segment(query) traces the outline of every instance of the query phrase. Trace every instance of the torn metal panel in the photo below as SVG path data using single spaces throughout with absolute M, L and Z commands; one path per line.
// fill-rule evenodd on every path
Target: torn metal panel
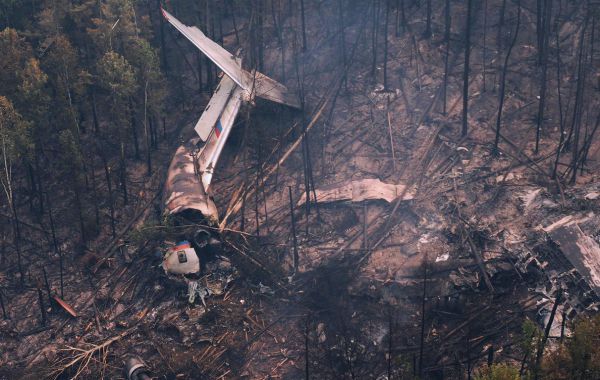
M 198 169 L 196 147 L 193 140 L 178 148 L 170 165 L 163 193 L 163 202 L 166 214 L 174 214 L 189 210 L 197 211 L 210 223 L 214 224 L 218 222 L 218 214 L 216 206 L 205 190 L 200 179 L 200 175 Z
M 567 216 L 547 227 L 544 230 L 552 240 L 559 246 L 561 251 L 573 266 L 586 281 L 596 294 L 600 296 L 600 247 L 594 239 L 584 233 L 580 227 L 581 222 L 588 221 L 590 217 L 582 219 L 577 219 L 572 216 Z
M 389 203 L 393 202 L 400 197 L 404 200 L 410 200 L 414 198 L 414 194 L 413 190 L 407 190 L 406 186 L 401 184 L 387 184 L 377 179 L 364 179 L 362 180 L 350 181 L 341 185 L 325 186 L 315 190 L 317 202 L 322 203 L 345 201 L 360 202 L 366 200 L 383 200 Z M 304 202 L 305 196 L 297 203 L 300 204 Z
M 236 88 L 235 82 L 228 76 L 224 75 L 200 118 L 197 123 L 194 129 L 202 141 L 206 142 L 222 114 Z

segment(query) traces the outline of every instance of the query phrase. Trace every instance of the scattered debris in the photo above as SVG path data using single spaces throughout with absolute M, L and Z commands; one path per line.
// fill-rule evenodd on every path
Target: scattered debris
M 496 178 L 496 183 L 499 183 L 511 181 L 517 178 L 514 173 L 510 172 L 505 175 L 498 175 Z
M 150 380 L 151 378 L 147 367 L 141 359 L 137 357 L 128 357 L 125 363 L 125 371 L 128 380 Z
M 600 193 L 598 192 L 591 192 L 585 195 L 585 199 L 590 200 L 595 200 L 599 198 L 600 197 Z
M 199 297 L 204 307 L 206 307 L 206 298 L 213 294 L 211 290 L 207 287 L 200 286 L 198 281 L 188 281 L 188 301 L 190 304 L 194 304 L 196 296 Z
M 275 293 L 272 288 L 262 284 L 262 282 L 259 282 L 259 291 L 261 294 L 274 295 Z
M 58 304 L 70 315 L 75 318 L 79 317 L 78 316 L 77 312 L 73 309 L 73 307 L 56 295 L 53 295 L 52 297 L 54 301 Z
M 389 203 L 393 202 L 400 197 L 404 200 L 410 200 L 414 198 L 414 192 L 410 190 L 406 191 L 406 186 L 401 184 L 388 184 L 376 179 L 364 179 L 362 180 L 350 181 L 340 185 L 331 185 L 315 189 L 317 202 L 321 203 L 338 202 L 344 201 L 359 202 L 366 200 L 383 200 Z M 305 195 L 299 200 L 298 205 L 304 203 Z
M 523 203 L 523 209 L 527 212 L 536 200 L 542 189 L 540 188 L 536 188 L 538 189 L 532 189 L 521 195 L 519 197 Z
M 574 267 L 581 274 L 596 293 L 600 297 L 600 247 L 594 239 L 583 232 L 579 224 L 583 222 L 588 222 L 593 219 L 596 226 L 600 226 L 596 217 L 592 214 L 579 219 L 571 215 L 565 217 L 543 229 L 553 241 L 559 246 L 561 251 Z

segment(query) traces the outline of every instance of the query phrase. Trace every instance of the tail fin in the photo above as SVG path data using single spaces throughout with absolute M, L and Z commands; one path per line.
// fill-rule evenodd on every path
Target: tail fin
M 296 108 L 300 108 L 300 104 L 296 96 L 290 93 L 286 87 L 263 74 L 256 72 L 253 74 L 244 70 L 236 57 L 209 38 L 196 27 L 184 25 L 167 11 L 161 8 L 162 13 L 166 20 L 170 23 L 189 40 L 212 61 L 228 76 L 239 86 L 246 91 L 250 98 L 257 96 L 269 100 Z

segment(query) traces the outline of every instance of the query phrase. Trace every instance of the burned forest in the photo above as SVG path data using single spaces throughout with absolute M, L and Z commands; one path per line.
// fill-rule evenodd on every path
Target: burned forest
M 0 379 L 489 379 L 600 379 L 600 1 L 589 0 L 0 0 Z

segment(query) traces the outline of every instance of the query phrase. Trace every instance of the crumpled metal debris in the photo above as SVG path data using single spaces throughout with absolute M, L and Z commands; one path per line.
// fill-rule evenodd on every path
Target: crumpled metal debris
M 259 282 L 259 292 L 262 294 L 266 294 L 271 295 L 275 294 L 274 290 L 271 288 L 267 286 L 262 284 L 262 282 Z
M 414 198 L 414 189 L 407 189 L 405 185 L 401 184 L 388 184 L 383 182 L 378 179 L 363 179 L 361 180 L 350 181 L 340 184 L 324 186 L 315 190 L 316 198 L 318 203 L 324 203 L 344 201 L 360 202 L 366 200 L 383 200 L 390 203 L 401 197 L 404 200 L 410 200 Z M 299 205 L 306 201 L 302 198 L 298 202 Z
M 206 307 L 206 303 L 205 299 L 213 294 L 211 290 L 207 287 L 200 286 L 198 281 L 188 281 L 188 302 L 192 305 L 195 301 L 196 296 L 200 297 L 200 299 L 204 307 Z
M 235 275 L 233 272 L 223 271 L 215 272 L 198 280 L 192 280 L 186 279 L 188 290 L 187 294 L 189 303 L 193 305 L 196 300 L 196 297 L 199 297 L 204 307 L 206 307 L 206 298 L 213 296 L 219 296 L 223 295 L 228 287 L 235 279 Z M 263 285 L 265 289 L 271 289 L 267 287 Z
M 131 356 L 125 362 L 125 371 L 128 380 L 147 380 L 151 379 L 149 372 L 146 365 L 140 358 Z
M 458 288 L 467 287 L 477 287 L 480 281 L 480 277 L 478 271 L 470 271 L 460 266 L 457 271 L 452 271 L 449 275 L 449 279 L 452 284 Z
M 542 229 L 549 235 L 547 236 L 559 246 L 562 253 L 596 293 L 600 297 L 600 245 L 590 236 L 583 231 L 581 227 L 582 224 L 588 222 L 597 227 L 600 223 L 594 213 L 580 217 L 573 215 L 569 215 L 562 218 L 554 223 Z

